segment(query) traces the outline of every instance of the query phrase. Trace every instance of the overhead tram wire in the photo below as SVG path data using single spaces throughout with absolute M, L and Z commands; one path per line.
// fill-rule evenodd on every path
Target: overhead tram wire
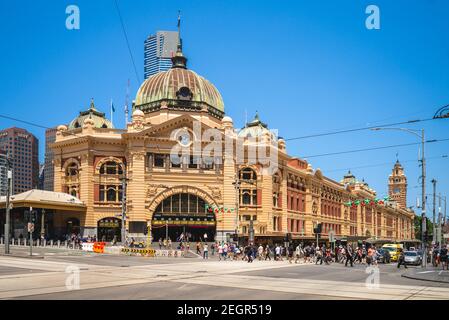
M 130 53 L 130 58 L 131 58 L 135 73 L 138 83 L 141 83 L 139 73 L 138 73 L 134 58 L 132 52 L 126 30 L 122 16 L 117 0 L 114 0 L 115 6 L 120 19 L 122 30 L 127 44 L 129 55 Z
M 419 119 L 393 123 L 388 124 L 371 126 L 359 128 L 351 129 L 339 130 L 328 132 L 309 135 L 303 136 L 284 139 L 285 141 L 289 141 L 305 139 L 319 137 L 339 134 L 348 133 L 366 130 L 370 130 L 375 128 L 379 128 L 388 127 L 407 124 L 412 124 L 421 122 L 425 122 L 440 119 L 438 118 L 428 118 L 426 119 Z
M 360 149 L 343 151 L 306 156 L 301 156 L 302 159 L 321 157 L 333 155 L 347 154 L 352 153 L 371 151 L 399 147 L 403 147 L 416 145 L 420 145 L 422 143 L 408 143 L 406 144 L 402 144 L 385 146 L 375 147 Z M 50 127 L 49 127 L 29 121 L 1 114 L 0 113 L 0 118 L 2 118 L 23 123 L 43 129 L 55 129 Z M 449 141 L 449 138 L 442 139 L 435 139 L 424 141 L 427 143 L 433 143 L 440 142 Z M 72 135 L 79 138 L 85 137 L 71 132 L 67 131 L 63 134 Z M 97 150 L 100 151 L 102 150 Z
M 419 143 L 411 143 L 394 145 L 375 147 L 360 149 L 351 150 L 343 151 L 328 153 L 314 155 L 306 156 L 301 156 L 302 159 L 305 159 L 314 158 L 327 156 L 345 154 L 361 152 L 378 150 L 391 148 L 402 147 L 417 145 L 421 145 L 420 141 Z M 433 143 L 440 142 L 449 141 L 449 137 L 444 139 L 435 139 L 424 141 L 427 143 Z
M 345 168 L 326 170 L 322 170 L 328 173 L 343 171 L 351 170 L 356 169 L 361 169 L 386 166 L 391 166 L 391 162 L 383 162 L 385 163 L 371 164 L 370 164 L 362 166 L 348 166 Z M 442 156 L 426 157 L 426 159 L 444 159 L 448 158 L 448 155 L 440 155 Z M 414 160 L 411 159 L 407 160 L 402 160 L 399 162 L 404 163 L 418 162 L 421 160 L 412 159 Z

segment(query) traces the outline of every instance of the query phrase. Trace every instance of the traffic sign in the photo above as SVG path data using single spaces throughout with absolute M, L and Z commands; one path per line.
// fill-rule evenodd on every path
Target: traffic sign
M 443 235 L 444 240 L 445 239 L 449 239 L 449 233 L 447 233 Z
M 29 233 L 33 233 L 34 231 L 34 223 L 30 223 L 29 221 L 28 226 L 28 231 Z
M 330 230 L 328 234 L 329 236 L 329 242 L 335 242 L 335 232 L 332 230 Z

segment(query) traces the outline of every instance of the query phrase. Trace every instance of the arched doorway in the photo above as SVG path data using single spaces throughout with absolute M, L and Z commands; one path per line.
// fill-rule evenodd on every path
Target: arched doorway
M 157 207 L 154 212 L 152 220 L 152 235 L 154 240 L 165 239 L 167 234 L 172 241 L 179 241 L 181 235 L 185 240 L 192 241 L 204 241 L 207 234 L 207 241 L 213 241 L 216 233 L 216 221 L 214 213 L 206 208 L 207 202 L 202 198 L 194 194 L 182 193 L 176 193 L 164 199 Z
M 98 238 L 97 236 L 98 241 L 100 241 L 111 242 L 114 238 L 115 237 L 117 241 L 121 241 L 121 220 L 116 218 L 105 218 L 98 221 Z
M 66 221 L 66 233 L 69 237 L 70 236 L 73 234 L 77 235 L 80 234 L 80 220 L 76 218 L 71 218 Z

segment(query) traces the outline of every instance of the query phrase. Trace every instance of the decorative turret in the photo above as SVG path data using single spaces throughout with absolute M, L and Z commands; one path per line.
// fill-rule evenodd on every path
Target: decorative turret
M 407 178 L 405 174 L 402 166 L 398 160 L 397 160 L 389 177 L 389 189 L 388 193 L 391 199 L 397 203 L 399 207 L 403 208 L 407 208 Z

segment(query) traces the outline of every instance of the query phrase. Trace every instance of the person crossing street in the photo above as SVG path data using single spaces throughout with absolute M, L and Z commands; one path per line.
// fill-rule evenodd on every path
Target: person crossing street
M 353 267 L 353 252 L 352 247 L 348 244 L 345 251 L 346 257 L 345 267 L 347 267 L 349 261 L 351 267 Z
M 405 265 L 404 266 L 407 270 L 407 265 L 405 263 L 405 257 L 403 249 L 400 249 L 400 254 L 398 258 L 398 263 L 397 268 L 400 268 L 401 265 Z

